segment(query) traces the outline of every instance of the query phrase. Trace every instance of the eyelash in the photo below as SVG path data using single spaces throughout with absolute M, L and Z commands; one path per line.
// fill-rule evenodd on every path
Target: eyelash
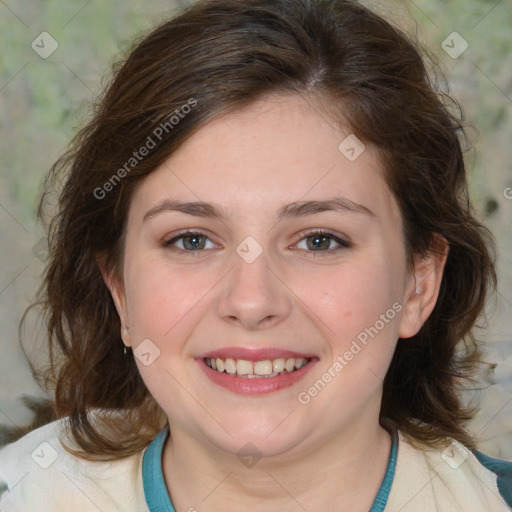
M 320 237 L 324 236 L 329 238 L 339 244 L 338 246 L 324 251 L 316 251 L 301 249 L 309 257 L 319 257 L 332 254 L 341 250 L 347 249 L 351 247 L 351 243 L 346 240 L 340 238 L 333 233 L 327 230 L 318 229 L 300 233 L 300 240 L 295 245 L 307 238 L 315 236 Z M 204 251 L 206 249 L 188 250 L 174 247 L 173 244 L 182 239 L 188 236 L 203 236 L 208 239 L 207 235 L 200 231 L 186 230 L 179 233 L 171 239 L 163 242 L 163 247 L 173 252 L 186 253 L 194 257 L 199 256 L 199 253 Z

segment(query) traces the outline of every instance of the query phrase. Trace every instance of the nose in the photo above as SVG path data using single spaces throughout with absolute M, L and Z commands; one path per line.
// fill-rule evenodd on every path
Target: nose
M 234 253 L 234 268 L 228 275 L 218 301 L 218 315 L 224 321 L 236 326 L 243 327 L 248 330 L 257 330 L 271 327 L 280 323 L 290 315 L 293 305 L 291 293 L 280 277 L 269 265 L 265 252 L 250 264 Z

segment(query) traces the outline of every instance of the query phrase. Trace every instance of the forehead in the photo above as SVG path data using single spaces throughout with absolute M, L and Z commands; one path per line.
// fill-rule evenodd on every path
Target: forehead
M 322 111 L 317 104 L 299 95 L 268 97 L 236 112 L 220 116 L 202 126 L 173 153 L 163 164 L 144 179 L 134 195 L 133 207 L 140 211 L 149 209 L 159 202 L 178 197 L 190 201 L 203 201 L 226 205 L 226 210 L 238 215 L 258 215 L 277 211 L 285 203 L 339 196 L 347 198 L 375 210 L 377 214 L 399 218 L 396 204 L 383 179 L 384 172 L 375 148 L 361 145 L 347 127 L 339 126 Z M 356 159 L 351 158 L 361 152 Z

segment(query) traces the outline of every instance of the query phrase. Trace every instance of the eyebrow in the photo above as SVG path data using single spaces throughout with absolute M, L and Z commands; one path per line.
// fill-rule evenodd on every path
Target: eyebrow
M 314 214 L 330 211 L 339 211 L 363 214 L 375 217 L 376 215 L 364 205 L 343 197 L 337 197 L 331 199 L 321 200 L 298 201 L 285 205 L 278 210 L 277 217 L 280 220 L 286 217 L 302 217 Z M 183 201 L 166 199 L 162 201 L 146 212 L 143 218 L 143 222 L 155 216 L 160 213 L 170 211 L 175 211 L 194 216 L 216 218 L 223 221 L 227 216 L 224 210 L 221 206 L 211 203 L 200 201 L 183 202 Z

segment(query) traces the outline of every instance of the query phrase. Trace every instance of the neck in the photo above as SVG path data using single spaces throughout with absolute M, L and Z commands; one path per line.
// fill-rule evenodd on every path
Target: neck
M 250 512 L 263 510 L 284 512 L 301 510 L 344 510 L 367 512 L 371 506 L 385 474 L 391 448 L 391 435 L 378 424 L 373 428 L 356 425 L 308 450 L 296 450 L 294 455 L 286 454 L 264 457 L 251 467 L 245 467 L 235 454 L 229 453 L 202 442 L 171 424 L 171 436 L 164 447 L 163 462 L 165 480 L 177 512 L 195 510 L 217 512 L 227 512 L 243 510 Z

